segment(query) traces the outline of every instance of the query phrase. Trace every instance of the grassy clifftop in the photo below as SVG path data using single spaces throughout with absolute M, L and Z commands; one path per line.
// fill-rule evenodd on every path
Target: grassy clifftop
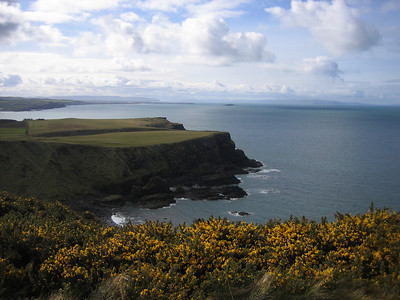
M 138 201 L 140 197 L 154 193 L 151 206 L 163 206 L 174 200 L 167 186 L 172 183 L 176 185 L 198 183 L 197 179 L 209 181 L 205 176 L 213 175 L 213 183 L 221 177 L 225 183 L 235 183 L 234 174 L 243 173 L 243 168 L 252 166 L 252 161 L 247 158 L 242 151 L 236 150 L 228 132 L 218 132 L 185 131 L 181 124 L 172 123 L 163 118 L 145 118 L 143 119 L 99 120 L 75 119 L 48 120 L 0 121 L 0 167 L 8 172 L 0 172 L 0 188 L 25 196 L 36 196 L 45 199 L 55 199 L 59 200 L 74 199 L 104 198 L 113 195 L 121 195 L 123 199 Z M 164 190 L 148 191 L 143 195 L 142 188 L 149 184 L 165 186 Z M 160 202 L 155 205 L 155 200 Z M 217 195 L 222 193 L 215 191 Z
M 78 119 L 71 118 L 67 119 L 41 120 L 26 120 L 19 122 L 8 120 L 3 120 L 0 123 L 0 140 L 7 141 L 13 140 L 61 143 L 113 147 L 140 147 L 160 144 L 181 142 L 182 141 L 201 137 L 210 136 L 214 132 L 188 131 L 184 130 L 183 124 L 172 123 L 164 118 L 119 119 Z

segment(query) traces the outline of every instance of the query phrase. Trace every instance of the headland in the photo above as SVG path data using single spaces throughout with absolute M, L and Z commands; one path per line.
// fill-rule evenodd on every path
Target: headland
M 108 219 L 112 208 L 130 201 L 147 208 L 157 208 L 167 206 L 174 202 L 177 197 L 212 200 L 238 198 L 245 196 L 246 192 L 238 186 L 239 181 L 234 175 L 247 173 L 250 167 L 256 170 L 262 164 L 248 158 L 242 150 L 237 149 L 228 132 L 194 131 L 185 130 L 182 124 L 170 122 L 164 118 L 125 119 L 95 119 L 26 120 L 22 121 L 2 120 L 0 124 L 0 167 L 5 171 L 0 174 L 0 188 L 21 196 L 33 196 L 50 201 L 61 201 L 80 211 L 91 211 Z

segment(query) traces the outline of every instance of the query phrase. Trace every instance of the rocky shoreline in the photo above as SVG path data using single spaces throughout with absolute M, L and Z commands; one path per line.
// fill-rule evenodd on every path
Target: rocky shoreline
M 108 226 L 116 226 L 111 217 L 114 210 L 120 208 L 127 202 L 133 202 L 142 208 L 155 209 L 166 207 L 176 202 L 175 199 L 184 198 L 194 201 L 199 200 L 206 200 L 210 201 L 227 200 L 241 198 L 247 196 L 246 191 L 239 187 L 240 181 L 235 175 L 258 172 L 262 164 L 254 160 L 249 160 L 249 166 L 238 173 L 234 174 L 216 174 L 204 175 L 197 178 L 176 178 L 171 181 L 175 183 L 175 186 L 169 186 L 168 182 L 160 177 L 153 177 L 147 185 L 143 187 L 136 187 L 134 193 L 136 197 L 115 194 L 100 198 L 96 197 L 87 197 L 80 199 L 75 199 L 63 200 L 62 203 L 81 213 L 89 211 L 102 221 L 102 223 Z M 250 215 L 246 212 L 231 212 L 243 216 Z
M 263 164 L 247 157 L 243 151 L 236 148 L 228 133 L 216 134 L 217 139 L 211 144 L 209 140 L 197 140 L 181 144 L 179 151 L 183 153 L 192 147 L 186 157 L 168 157 L 177 150 L 163 149 L 163 160 L 167 161 L 169 169 L 156 172 L 144 176 L 131 185 L 128 191 L 115 185 L 100 196 L 63 202 L 80 212 L 91 211 L 107 225 L 115 225 L 111 219 L 113 209 L 120 208 L 127 202 L 136 203 L 139 207 L 149 209 L 158 209 L 176 203 L 175 199 L 184 198 L 192 200 L 207 200 L 211 201 L 226 200 L 245 197 L 247 193 L 239 186 L 240 180 L 235 176 L 259 171 Z M 212 156 L 206 152 L 212 152 Z M 152 160 L 149 156 L 147 159 Z
M 78 211 L 91 211 L 106 223 L 110 220 L 112 209 L 120 207 L 128 202 L 144 208 L 153 209 L 164 207 L 176 202 L 175 198 L 186 198 L 194 200 L 213 200 L 239 198 L 246 196 L 246 192 L 237 185 L 241 182 L 235 175 L 255 172 L 263 165 L 259 162 L 248 158 L 242 150 L 237 149 L 228 132 L 207 132 L 207 134 L 177 142 L 162 143 L 145 146 L 129 146 L 121 147 L 98 145 L 88 145 L 76 143 L 51 142 L 51 138 L 11 140 L 0 140 L 0 167 L 8 171 L 0 174 L 0 184 L 2 189 L 21 196 L 32 196 L 48 201 L 59 201 Z M 161 130 L 184 130 L 183 125 L 172 123 L 164 119 L 148 119 L 153 123 L 162 125 Z

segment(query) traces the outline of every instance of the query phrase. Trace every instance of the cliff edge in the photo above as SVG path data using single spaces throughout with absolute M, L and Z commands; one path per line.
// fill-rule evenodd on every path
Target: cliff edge
M 247 195 L 238 185 L 239 181 L 234 175 L 247 173 L 247 168 L 256 168 L 261 166 L 260 162 L 247 158 L 243 151 L 237 149 L 228 132 L 194 132 L 184 130 L 182 125 L 171 123 L 163 118 L 141 120 L 152 126 L 128 126 L 125 119 L 124 133 L 116 130 L 117 124 L 110 121 L 108 125 L 87 126 L 79 129 L 79 134 L 74 136 L 72 126 L 55 126 L 51 121 L 29 121 L 24 136 L 19 137 L 0 135 L 0 166 L 3 171 L 0 175 L 0 189 L 23 196 L 35 196 L 41 199 L 58 200 L 67 203 L 76 208 L 92 210 L 96 205 L 109 206 L 120 205 L 126 201 L 132 201 L 149 208 L 162 207 L 174 202 L 174 197 L 186 197 L 192 199 L 225 199 Z M 51 132 L 44 130 L 45 127 L 51 127 Z M 81 123 L 73 119 L 74 126 Z M 85 124 L 91 123 L 86 119 Z M 69 123 L 64 120 L 64 125 Z

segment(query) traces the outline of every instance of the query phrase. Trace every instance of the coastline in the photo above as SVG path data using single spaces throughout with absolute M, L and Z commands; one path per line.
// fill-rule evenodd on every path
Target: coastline
M 241 182 L 235 175 L 248 173 L 248 168 L 253 168 L 254 173 L 263 164 L 253 159 L 249 159 L 242 150 L 237 149 L 228 132 L 198 131 L 186 131 L 182 124 L 169 122 L 166 118 L 156 118 L 92 120 L 88 119 L 31 120 L 18 122 L 4 122 L 0 137 L 0 167 L 8 170 L 7 174 L 0 174 L 0 183 L 3 189 L 15 194 L 29 197 L 33 196 L 48 201 L 59 201 L 80 212 L 90 211 L 108 225 L 111 221 L 112 209 L 117 208 L 128 202 L 136 204 L 141 208 L 152 209 L 168 207 L 177 198 L 186 198 L 194 200 L 227 200 L 245 197 L 247 193 L 237 185 Z M 20 128 L 22 123 L 27 128 Z

